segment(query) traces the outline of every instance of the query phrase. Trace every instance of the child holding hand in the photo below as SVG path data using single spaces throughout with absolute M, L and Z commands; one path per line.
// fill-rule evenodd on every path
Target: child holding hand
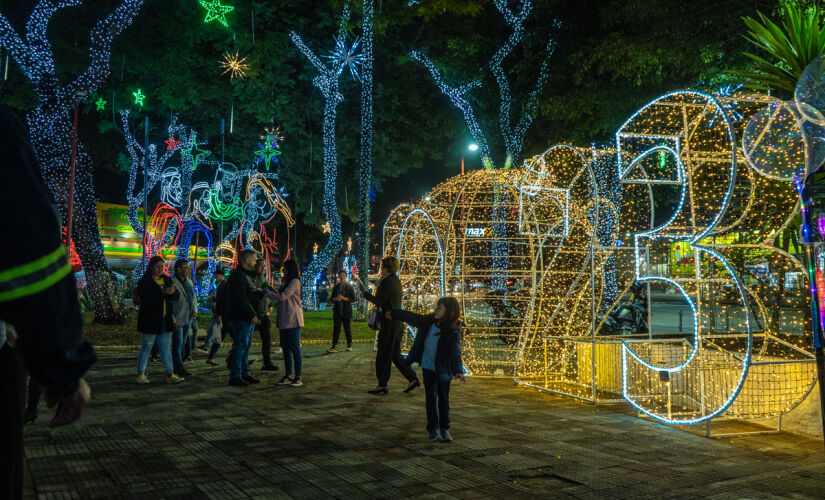
M 445 442 L 453 440 L 448 430 L 450 426 L 449 411 L 449 392 L 452 379 L 458 379 L 464 382 L 464 369 L 461 356 L 460 342 L 461 336 L 461 326 L 458 320 L 460 316 L 460 306 L 454 297 L 443 297 L 438 301 L 434 313 L 422 315 L 398 309 L 386 312 L 385 317 L 392 320 L 400 320 L 417 328 L 417 333 L 412 347 L 407 357 L 407 363 L 421 365 L 426 399 L 427 427 L 430 440 L 440 439 Z

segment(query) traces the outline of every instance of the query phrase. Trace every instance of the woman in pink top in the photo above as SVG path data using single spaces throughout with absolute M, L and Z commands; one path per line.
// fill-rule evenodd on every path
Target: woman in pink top
M 301 300 L 301 289 L 300 272 L 296 261 L 291 259 L 284 262 L 283 267 L 284 276 L 278 291 L 268 291 L 265 296 L 278 302 L 277 326 L 280 334 L 280 343 L 283 353 L 285 368 L 285 375 L 278 384 L 298 387 L 302 385 L 301 377 L 302 373 L 302 358 L 300 346 L 300 338 L 301 328 L 304 324 Z M 294 361 L 294 377 L 293 374 L 293 359 Z

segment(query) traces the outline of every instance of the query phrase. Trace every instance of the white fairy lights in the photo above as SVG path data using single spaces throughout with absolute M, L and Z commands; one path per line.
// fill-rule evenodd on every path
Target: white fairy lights
M 341 220 L 335 196 L 338 173 L 337 152 L 335 138 L 336 107 L 344 100 L 339 91 L 339 78 L 346 66 L 346 62 L 337 58 L 327 67 L 307 46 L 299 35 L 294 31 L 289 34 L 291 40 L 319 74 L 313 80 L 314 85 L 320 90 L 324 98 L 323 146 L 324 150 L 323 170 L 324 180 L 323 212 L 330 228 L 330 236 L 322 251 L 309 264 L 305 274 L 307 278 L 303 280 L 303 299 L 305 306 L 310 307 L 314 301 L 317 277 L 320 272 L 327 267 L 333 258 L 337 257 L 342 247 Z M 349 7 L 345 4 L 339 25 L 338 40 L 344 39 L 349 18 Z
M 30 83 L 39 100 L 38 106 L 29 112 L 27 119 L 32 143 L 45 180 L 65 220 L 67 210 L 72 134 L 71 108 L 86 96 L 92 94 L 109 76 L 111 43 L 131 22 L 142 6 L 143 0 L 125 0 L 111 13 L 95 24 L 90 34 L 89 66 L 65 84 L 58 83 L 51 46 L 47 37 L 47 28 L 53 14 L 60 9 L 80 5 L 80 0 L 39 0 L 26 24 L 26 37 L 20 37 L 13 29 L 6 18 L 0 14 L 0 46 L 8 51 Z M 91 298 L 96 318 L 107 320 L 118 320 L 121 316 L 113 278 L 105 259 L 97 225 L 96 202 L 92 171 L 92 159 L 78 140 L 77 147 L 75 185 L 74 192 L 73 239 L 87 277 L 87 289 Z

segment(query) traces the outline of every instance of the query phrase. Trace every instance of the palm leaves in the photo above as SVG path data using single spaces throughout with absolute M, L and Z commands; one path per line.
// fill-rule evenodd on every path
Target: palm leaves
M 728 72 L 745 80 L 745 85 L 751 88 L 764 90 L 771 89 L 794 91 L 797 82 L 806 66 L 815 58 L 825 52 L 825 30 L 820 28 L 821 10 L 817 7 L 809 8 L 804 10 L 798 7 L 787 5 L 781 27 L 758 11 L 759 20 L 749 17 L 742 18 L 748 29 L 746 39 L 775 61 L 773 62 L 747 51 L 743 54 L 753 62 L 753 70 L 732 70 Z

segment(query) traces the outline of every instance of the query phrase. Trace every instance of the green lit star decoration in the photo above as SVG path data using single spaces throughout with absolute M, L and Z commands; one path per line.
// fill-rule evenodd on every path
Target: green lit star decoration
M 97 107 L 96 109 L 99 110 L 105 110 L 105 107 L 107 103 L 107 101 L 101 97 L 99 97 L 95 103 Z
M 193 133 L 190 140 L 185 148 L 180 149 L 181 155 L 183 156 L 187 156 L 192 160 L 193 169 L 196 169 L 200 158 L 208 156 L 210 152 L 206 150 L 200 149 L 197 144 L 197 137 L 195 133 Z
M 278 163 L 277 157 L 282 153 L 277 149 L 279 145 L 272 135 L 267 135 L 265 143 L 266 144 L 258 143 L 259 149 L 253 153 L 258 157 L 255 161 L 258 163 L 265 162 L 267 171 L 269 171 L 271 161 Z
M 144 99 L 147 97 L 143 94 L 141 89 L 139 89 L 135 92 L 133 92 L 133 95 L 135 100 L 135 104 L 142 106 L 144 106 Z
M 228 13 L 234 10 L 234 6 L 226 5 L 221 5 L 220 0 L 199 0 L 199 2 L 207 11 L 204 21 L 206 23 L 216 20 L 228 28 L 228 22 L 225 16 Z

